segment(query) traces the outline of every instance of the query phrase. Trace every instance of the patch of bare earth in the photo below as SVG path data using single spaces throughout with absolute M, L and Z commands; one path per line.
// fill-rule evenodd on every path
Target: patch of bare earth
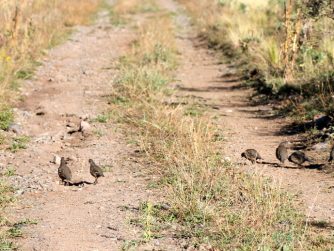
M 234 65 L 222 64 L 216 52 L 207 49 L 206 42 L 194 36 L 195 32 L 181 15 L 180 27 L 181 31 L 178 40 L 178 47 L 182 54 L 181 64 L 177 75 L 178 81 L 175 85 L 179 88 L 180 95 L 193 96 L 200 99 L 212 108 L 212 114 L 218 117 L 217 121 L 225 132 L 225 156 L 238 166 L 235 167 L 246 172 L 259 174 L 272 178 L 278 186 L 296 195 L 296 199 L 309 220 L 334 222 L 334 179 L 332 174 L 326 174 L 322 171 L 315 168 L 319 166 L 306 164 L 306 168 L 298 169 L 290 163 L 285 168 L 277 167 L 278 161 L 275 156 L 275 149 L 281 141 L 298 141 L 297 136 L 288 136 L 281 133 L 281 129 L 289 124 L 288 119 L 275 118 L 273 108 L 269 105 L 255 105 L 250 100 L 254 91 L 243 87 Z M 253 165 L 241 158 L 240 154 L 245 150 L 254 147 L 264 159 L 264 163 Z M 316 163 L 326 163 L 329 156 L 329 149 L 320 149 L 305 153 L 316 158 Z M 165 0 L 167 6 L 171 6 L 171 1 Z M 174 5 L 170 10 L 176 10 Z
M 24 100 L 16 109 L 17 119 L 22 127 L 22 134 L 28 135 L 31 139 L 27 149 L 21 150 L 16 153 L 4 152 L 0 161 L 16 168 L 16 175 L 11 178 L 13 184 L 18 188 L 17 193 L 19 200 L 15 208 L 11 209 L 10 215 L 13 221 L 19 221 L 25 219 L 36 220 L 37 224 L 22 227 L 25 236 L 18 240 L 19 250 L 64 251 L 85 250 L 119 250 L 123 247 L 131 247 L 135 250 L 177 250 L 174 240 L 168 237 L 150 242 L 140 247 L 135 247 L 143 237 L 143 229 L 130 223 L 132 219 L 140 217 L 140 203 L 147 201 L 160 201 L 162 197 L 146 187 L 158 177 L 145 173 L 146 168 L 137 161 L 135 149 L 126 143 L 126 138 L 116 124 L 92 122 L 90 121 L 107 110 L 107 101 L 104 95 L 110 93 L 116 70 L 114 67 L 117 59 L 125 53 L 130 43 L 135 37 L 135 32 L 129 28 L 116 28 L 111 25 L 107 11 L 102 11 L 94 25 L 79 28 L 68 42 L 51 50 L 32 80 L 25 83 L 22 89 Z M 72 171 L 74 180 L 93 182 L 94 178 L 90 176 L 88 159 L 92 157 L 100 166 L 106 166 L 110 171 L 105 173 L 105 177 L 100 179 L 97 185 L 87 184 L 82 187 L 60 185 L 57 170 L 59 165 L 51 163 L 54 155 L 63 156 L 69 159 L 68 164 Z M 76 132 L 82 119 L 87 119 L 91 127 L 87 133 Z

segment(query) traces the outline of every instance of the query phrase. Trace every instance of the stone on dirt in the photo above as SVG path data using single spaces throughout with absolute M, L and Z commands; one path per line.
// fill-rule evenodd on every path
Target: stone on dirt
M 327 142 L 322 142 L 318 143 L 313 146 L 312 147 L 313 150 L 318 151 L 324 151 L 330 148 L 329 143 Z
M 53 163 L 59 165 L 60 165 L 61 159 L 61 157 L 57 155 L 54 155 L 52 162 Z
M 19 124 L 13 123 L 9 126 L 8 131 L 14 132 L 16 134 L 21 134 L 22 130 L 21 131 L 21 126 Z
M 86 121 L 82 120 L 80 123 L 80 126 L 79 131 L 81 131 L 84 135 L 89 134 L 90 134 L 91 130 L 91 128 L 90 124 Z

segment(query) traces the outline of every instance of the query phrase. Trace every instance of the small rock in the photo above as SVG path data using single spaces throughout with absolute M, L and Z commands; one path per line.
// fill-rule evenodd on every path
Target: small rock
M 26 111 L 22 111 L 22 116 L 28 118 L 29 116 L 30 118 L 32 114 L 30 112 Z
M 80 131 L 84 134 L 88 134 L 90 132 L 91 128 L 90 124 L 86 121 L 82 120 L 80 123 L 80 126 L 79 131 Z
M 36 138 L 35 139 L 34 141 L 37 143 L 45 143 L 43 144 L 50 142 L 52 139 L 52 137 L 46 133 L 47 134 L 43 134 Z
M 18 124 L 13 123 L 9 126 L 8 130 L 15 133 L 16 134 L 21 134 L 21 126 Z
M 224 157 L 224 161 L 229 162 L 231 162 L 231 158 L 229 157 Z
M 52 141 L 55 142 L 59 140 L 64 140 L 66 134 L 62 131 L 59 132 L 52 136 Z
M 61 157 L 57 155 L 54 155 L 52 163 L 59 165 L 60 165 L 61 159 Z
M 313 146 L 312 147 L 313 150 L 319 151 L 326 150 L 330 148 L 328 143 L 326 142 L 322 142 L 318 143 Z
M 24 194 L 24 190 L 20 190 L 22 189 L 16 191 L 17 196 L 18 195 L 20 195 Z

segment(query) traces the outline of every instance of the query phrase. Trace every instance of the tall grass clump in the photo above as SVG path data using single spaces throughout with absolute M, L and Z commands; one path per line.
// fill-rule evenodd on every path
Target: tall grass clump
M 38 64 L 37 61 L 44 52 L 44 50 L 60 42 L 70 30 L 73 25 L 84 24 L 88 22 L 91 16 L 97 9 L 101 1 L 99 0 L 88 0 L 84 1 L 74 0 L 60 0 L 56 1 L 40 0 L 24 1 L 4 0 L 0 0 L 0 97 L 1 103 L 4 103 L 15 95 L 9 90 L 17 86 L 18 79 L 25 79 L 31 77 L 34 67 Z
M 240 60 L 245 74 L 249 79 L 249 83 L 255 83 L 259 91 L 280 98 L 295 95 L 301 95 L 299 111 L 307 109 L 302 105 L 311 101 L 312 105 L 331 114 L 334 110 L 332 105 L 334 66 L 333 56 L 334 36 L 332 29 L 334 24 L 333 7 L 333 2 L 326 0 L 321 1 L 307 0 L 303 1 L 291 0 L 286 1 L 276 0 L 258 0 L 254 1 L 242 0 L 204 0 L 194 1 L 178 0 L 185 6 L 191 15 L 202 36 L 206 37 L 211 45 L 223 51 L 226 55 Z
M 120 122 L 124 124 L 135 140 L 155 167 L 152 171 L 160 173 L 165 186 L 168 203 L 171 204 L 170 219 L 176 219 L 182 230 L 175 236 L 185 236 L 191 239 L 195 246 L 206 244 L 217 250 L 303 250 L 307 249 L 324 250 L 327 244 L 312 241 L 308 227 L 304 223 L 305 217 L 295 209 L 291 197 L 273 186 L 269 180 L 258 176 L 241 173 L 231 164 L 223 160 L 222 144 L 220 130 L 207 113 L 188 114 L 188 106 L 169 106 L 167 101 L 173 93 L 168 87 L 173 78 L 173 73 L 177 66 L 177 52 L 175 46 L 173 25 L 170 15 L 158 12 L 138 28 L 138 38 L 132 45 L 130 52 L 119 61 L 119 71 L 110 99 L 111 109 Z
M 13 188 L 7 185 L 3 179 L 2 177 L 0 180 L 0 250 L 15 250 L 15 246 L 12 241 L 9 237 L 8 230 L 10 225 L 8 220 L 6 218 L 4 211 L 7 206 L 14 201 L 14 199 L 13 192 L 14 192 Z

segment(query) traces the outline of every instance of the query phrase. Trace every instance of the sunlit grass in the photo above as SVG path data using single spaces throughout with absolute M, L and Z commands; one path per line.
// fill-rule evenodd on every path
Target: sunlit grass
M 334 35 L 332 31 L 334 20 L 323 16 L 313 19 L 308 17 L 306 7 L 297 8 L 292 5 L 289 16 L 286 23 L 284 1 L 274 0 L 259 0 L 255 1 L 245 0 L 223 0 L 215 1 L 197 0 L 178 0 L 187 7 L 200 33 L 206 37 L 211 44 L 218 48 L 222 48 L 222 52 L 228 56 L 241 61 L 243 65 L 241 72 L 246 73 L 256 69 L 258 73 L 255 80 L 249 80 L 260 90 L 264 90 L 273 97 L 278 96 L 295 94 L 297 89 L 302 97 L 296 107 L 302 106 L 302 110 L 308 110 L 306 103 L 311 102 L 313 106 L 319 107 L 319 111 L 333 113 L 332 103 L 334 71 Z M 298 12 L 303 14 L 298 17 Z M 291 30 L 288 34 L 287 29 Z
M 128 130 L 128 137 L 146 153 L 146 157 L 154 166 L 151 171 L 161 174 L 161 185 L 165 185 L 164 192 L 171 207 L 164 219 L 172 219 L 182 226 L 182 232 L 174 234 L 188 237 L 194 245 L 208 244 L 219 250 L 302 250 L 309 248 L 317 250 L 312 244 L 308 229 L 304 223 L 304 216 L 296 209 L 291 197 L 272 185 L 269 180 L 255 175 L 251 176 L 238 172 L 232 164 L 225 161 L 222 149 L 221 131 L 210 116 L 198 105 L 181 105 L 174 107 L 168 105 L 164 102 L 173 92 L 167 87 L 177 66 L 177 52 L 173 24 L 170 16 L 156 13 L 156 17 L 148 20 L 138 28 L 138 38 L 133 44 L 129 53 L 119 61 L 119 70 L 111 97 L 111 111 L 119 111 L 114 114 L 116 120 L 124 124 Z M 151 238 L 156 222 L 152 220 L 152 205 L 148 205 L 143 226 L 145 241 Z M 266 54 L 274 64 L 278 64 L 277 47 L 268 44 Z M 324 242 L 319 250 L 329 244 L 328 239 Z M 203 9 L 201 11 L 211 11 Z
M 71 27 L 78 24 L 84 24 L 90 21 L 92 14 L 96 11 L 100 4 L 101 0 L 89 0 L 85 1 L 73 0 L 64 0 L 54 1 L 40 0 L 26 1 L 0 0 L 0 92 L 1 104 L 11 99 L 15 99 L 14 94 L 9 90 L 16 85 L 16 79 L 25 78 L 30 77 L 32 72 L 36 65 L 36 61 L 45 52 L 44 50 L 57 44 L 67 35 Z

